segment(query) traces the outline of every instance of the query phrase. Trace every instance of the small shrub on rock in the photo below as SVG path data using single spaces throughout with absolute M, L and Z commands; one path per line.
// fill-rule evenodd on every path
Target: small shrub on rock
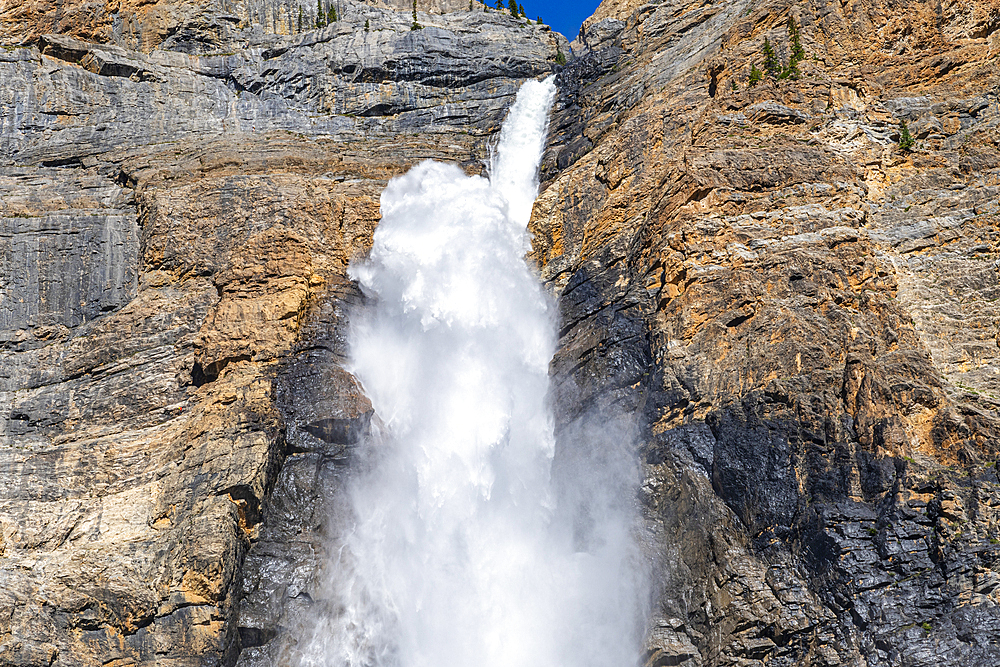
M 898 146 L 901 151 L 908 152 L 912 150 L 915 144 L 915 140 L 909 130 L 905 119 L 900 119 L 899 132 L 900 134 L 898 142 Z

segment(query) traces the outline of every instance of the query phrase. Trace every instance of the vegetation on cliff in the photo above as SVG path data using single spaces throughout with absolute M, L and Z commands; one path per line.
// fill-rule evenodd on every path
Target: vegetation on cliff
M 558 452 L 571 452 L 591 410 L 626 411 L 641 470 L 642 535 L 659 584 L 646 646 L 651 665 L 998 664 L 1000 380 L 997 185 L 1000 166 L 996 2 L 911 2 L 906 12 L 861 1 L 653 4 L 632 0 L 602 3 L 575 43 L 514 21 L 506 12 L 468 12 L 462 0 L 425 15 L 437 28 L 413 33 L 409 0 L 386 6 L 348 3 L 338 29 L 289 36 L 296 12 L 270 0 L 218 15 L 194 2 L 122 0 L 113 14 L 86 2 L 27 0 L 0 9 L 0 225 L 8 243 L 0 288 L 0 398 L 8 407 L 0 433 L 0 659 L 14 666 L 274 664 L 295 641 L 287 632 L 326 600 L 317 578 L 327 555 L 326 533 L 348 519 L 337 493 L 371 419 L 370 406 L 343 364 L 347 313 L 365 297 L 346 276 L 346 266 L 367 251 L 385 183 L 425 157 L 456 162 L 476 174 L 519 83 L 563 65 L 533 221 L 532 257 L 560 307 L 560 342 L 551 370 Z M 306 1 L 303 29 L 319 19 Z M 776 59 L 762 68 L 762 41 Z

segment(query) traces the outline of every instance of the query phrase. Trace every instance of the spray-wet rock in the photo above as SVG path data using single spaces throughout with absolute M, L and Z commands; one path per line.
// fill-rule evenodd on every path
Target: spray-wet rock
M 552 367 L 559 475 L 568 480 L 593 454 L 573 443 L 599 441 L 604 457 L 637 456 L 643 470 L 636 498 L 647 520 L 642 543 L 658 574 L 645 654 L 649 665 L 784 664 L 990 665 L 997 663 L 998 536 L 996 455 L 998 376 L 996 6 L 991 0 L 952 5 L 674 3 L 604 2 L 574 44 L 503 14 L 444 0 L 419 4 L 420 31 L 411 31 L 410 3 L 337 3 L 340 22 L 314 31 L 315 5 L 304 1 L 304 30 L 289 3 L 265 0 L 217 9 L 186 0 L 117 3 L 115 11 L 88 3 L 32 0 L 0 8 L 0 236 L 4 237 L 0 314 L 0 665 L 278 663 L 325 603 L 316 586 L 331 540 L 349 518 L 339 493 L 372 409 L 343 365 L 347 312 L 364 298 L 345 278 L 346 266 L 368 252 L 384 183 L 426 157 L 454 161 L 476 174 L 521 79 L 547 73 L 560 49 L 566 57 L 535 209 L 533 257 L 560 303 L 561 339 Z M 801 78 L 748 84 L 766 35 L 787 63 L 789 15 L 802 31 Z M 918 142 L 910 153 L 898 150 L 901 119 Z
M 563 306 L 564 338 L 556 356 L 557 423 L 581 412 L 591 396 L 620 396 L 620 388 L 601 363 L 603 350 L 638 340 L 633 332 L 615 334 L 606 312 L 635 312 L 642 323 L 649 368 L 634 384 L 645 469 L 639 496 L 648 522 L 650 555 L 659 562 L 659 602 L 647 641 L 649 664 L 991 664 L 999 659 L 996 646 L 968 630 L 971 619 L 989 629 L 1000 621 L 993 589 L 996 479 L 995 323 L 991 303 L 996 287 L 992 201 L 996 147 L 996 104 L 979 84 L 995 76 L 986 64 L 996 48 L 992 29 L 967 39 L 967 27 L 996 8 L 981 2 L 971 14 L 939 20 L 930 5 L 907 6 L 907 25 L 922 25 L 919 38 L 902 27 L 903 18 L 858 6 L 720 5 L 677 11 L 678 7 L 605 2 L 582 29 L 599 40 L 611 18 L 624 24 L 612 66 L 601 61 L 612 49 L 606 42 L 564 69 L 542 194 L 536 204 L 534 255 Z M 788 16 L 796 20 L 807 56 L 799 78 L 748 85 L 751 63 L 761 68 L 764 36 L 788 59 Z M 923 141 L 911 153 L 899 150 L 899 120 L 906 120 Z M 868 26 L 884 25 L 875 48 Z

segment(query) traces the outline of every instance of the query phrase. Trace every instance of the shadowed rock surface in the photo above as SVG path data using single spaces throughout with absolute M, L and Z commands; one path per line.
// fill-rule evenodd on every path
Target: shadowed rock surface
M 334 488 L 347 448 L 367 429 L 371 409 L 351 377 L 341 369 L 345 308 L 360 296 L 344 275 L 349 261 L 366 253 L 378 216 L 378 198 L 388 179 L 426 158 L 456 161 L 475 173 L 522 80 L 549 72 L 562 36 L 493 11 L 418 14 L 423 30 L 410 31 L 411 14 L 345 1 L 338 23 L 293 35 L 277 35 L 243 15 L 241 33 L 217 3 L 153 3 L 176 21 L 168 36 L 138 45 L 117 36 L 95 44 L 78 38 L 108 36 L 82 19 L 103 20 L 83 6 L 61 34 L 17 32 L 29 45 L 0 50 L 0 406 L 0 665 L 232 664 L 276 636 L 285 611 L 301 600 L 323 558 L 323 492 Z M 208 24 L 230 27 L 206 50 L 195 33 Z M 7 17 L 35 6 L 1 7 L 4 30 L 18 29 Z
M 998 354 L 997 269 L 998 133 L 996 4 L 866 3 L 605 3 L 586 24 L 578 45 L 590 51 L 559 74 L 560 94 L 533 223 L 535 257 L 561 304 L 564 329 L 552 371 L 562 423 L 575 419 L 592 405 L 616 404 L 640 424 L 639 451 L 645 462 L 641 494 L 649 553 L 659 564 L 657 607 L 646 646 L 649 665 L 990 665 L 1000 663 L 998 588 Z M 806 55 L 799 78 L 748 83 L 750 66 L 763 67 L 762 44 L 767 36 L 785 63 L 791 51 L 786 24 L 791 15 L 800 27 Z M 898 149 L 899 120 L 906 120 L 918 143 L 911 153 Z
M 540 198 L 535 205 L 533 258 L 558 301 L 563 322 L 552 374 L 560 466 L 573 459 L 595 424 L 611 422 L 641 461 L 642 542 L 655 568 L 654 612 L 645 646 L 647 665 L 994 665 L 1000 663 L 1000 482 L 996 470 L 1000 399 L 998 243 L 1000 6 L 993 0 L 966 2 L 636 2 L 603 2 L 573 45 L 578 57 L 561 69 Z M 407 4 L 338 2 L 339 22 L 298 32 L 296 4 L 269 0 L 120 2 L 114 12 L 88 3 L 33 0 L 0 9 L 0 308 L 0 563 L 0 665 L 285 665 L 316 626 L 332 537 L 348 517 L 339 492 L 372 419 L 370 403 L 343 367 L 349 311 L 364 300 L 345 268 L 368 250 L 384 183 L 424 158 L 451 160 L 476 173 L 521 80 L 550 72 L 563 37 L 475 4 L 420 3 L 416 31 Z M 789 15 L 800 25 L 806 55 L 799 78 L 747 83 L 766 36 L 787 63 Z M 900 119 L 918 140 L 912 152 L 897 148 Z M 316 6 L 302 2 L 308 29 Z

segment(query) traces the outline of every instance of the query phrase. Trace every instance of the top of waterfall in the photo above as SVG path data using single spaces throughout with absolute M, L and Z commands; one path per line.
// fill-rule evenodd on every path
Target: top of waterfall
M 523 84 L 501 130 L 498 142 L 491 156 L 490 179 L 493 186 L 507 201 L 510 208 L 509 219 L 521 229 L 526 228 L 538 188 L 537 180 L 539 163 L 546 144 L 549 113 L 556 91 L 553 75 L 542 81 L 530 80 Z

